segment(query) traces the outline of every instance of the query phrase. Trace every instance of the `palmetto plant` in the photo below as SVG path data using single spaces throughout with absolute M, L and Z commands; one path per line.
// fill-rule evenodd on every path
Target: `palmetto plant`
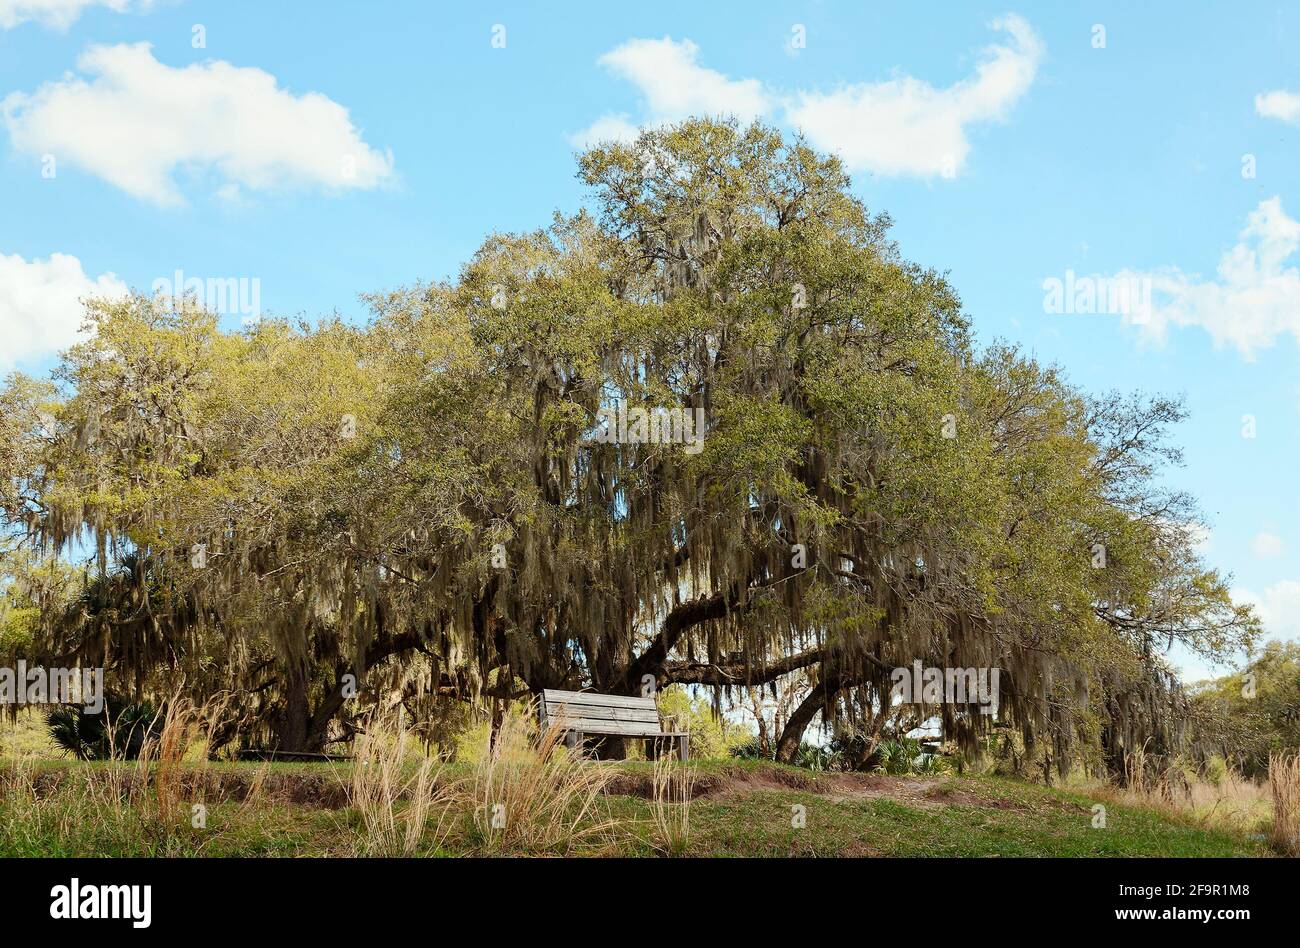
M 47 726 L 53 741 L 61 748 L 81 760 L 137 759 L 146 740 L 156 738 L 159 719 L 157 711 L 147 702 L 132 703 L 114 695 L 105 695 L 104 709 L 97 713 L 90 713 L 77 706 L 59 706 L 46 713 Z
M 878 749 L 879 762 L 876 769 L 886 774 L 897 775 L 907 774 L 911 768 L 911 761 L 918 751 L 913 747 L 909 747 L 905 740 L 890 740 L 882 741 Z
M 800 743 L 793 763 L 797 766 L 806 768 L 815 771 L 823 771 L 833 769 L 837 762 L 834 754 L 829 748 L 806 741 Z
M 761 742 L 756 736 L 729 749 L 729 756 L 742 760 L 771 760 L 773 755 L 763 749 Z

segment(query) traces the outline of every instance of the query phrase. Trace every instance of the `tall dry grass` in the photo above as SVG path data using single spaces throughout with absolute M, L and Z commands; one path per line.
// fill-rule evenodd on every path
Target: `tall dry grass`
M 685 852 L 689 844 L 691 830 L 690 815 L 696 772 L 695 768 L 670 754 L 658 754 L 654 760 L 652 776 L 651 816 L 660 851 L 671 856 L 678 856 Z
M 1126 763 L 1126 780 L 1122 786 L 1103 780 L 1071 780 L 1071 786 L 1095 796 L 1119 804 L 1147 808 L 1201 827 L 1220 829 L 1240 834 L 1259 833 L 1269 819 L 1269 792 L 1267 787 L 1243 776 L 1224 763 L 1211 775 L 1189 773 L 1167 760 L 1156 767 L 1140 747 L 1130 754 Z
M 458 802 L 456 788 L 443 779 L 443 769 L 421 751 L 419 743 L 410 735 L 401 718 L 378 718 L 371 721 L 364 732 L 355 742 L 351 777 L 347 790 L 349 804 L 358 814 L 362 825 L 354 843 L 356 854 L 364 856 L 412 856 L 424 851 L 437 851 L 442 848 L 454 823 L 454 812 Z
M 506 714 L 490 747 L 481 756 L 470 779 L 474 826 L 481 849 L 488 853 L 567 853 L 609 845 L 621 822 L 600 811 L 601 798 L 616 772 L 604 763 L 584 759 L 580 749 L 565 748 L 560 730 L 554 727 L 534 738 L 534 715 L 514 708 Z
M 222 713 L 222 698 L 197 706 L 177 694 L 163 706 L 134 762 L 108 761 L 98 764 L 55 769 L 41 766 L 35 758 L 19 759 L 0 773 L 0 837 L 6 852 L 54 855 L 198 855 L 217 835 L 193 824 L 193 804 L 201 803 L 206 789 L 210 724 Z M 253 806 L 261 781 L 255 780 L 243 806 Z M 116 736 L 109 730 L 111 748 Z
M 1273 818 L 1272 841 L 1281 852 L 1293 856 L 1300 856 L 1300 753 L 1290 752 L 1277 752 L 1269 755 L 1269 783 L 1273 804 Z
M 506 715 L 493 741 L 484 733 L 482 750 L 468 768 L 445 767 L 427 755 L 398 719 L 374 720 L 356 740 L 351 769 L 340 774 L 347 802 L 343 846 L 360 856 L 407 856 L 454 851 L 504 855 L 596 853 L 621 850 L 627 843 L 644 839 L 642 818 L 614 815 L 604 795 L 619 772 L 616 765 L 585 758 L 580 751 L 564 747 L 558 728 L 538 735 L 532 714 L 516 708 Z M 196 706 L 178 695 L 167 702 L 135 761 L 84 762 L 57 768 L 28 757 L 0 770 L 0 855 L 187 856 L 221 849 L 247 825 L 247 809 L 257 804 L 270 764 L 260 766 L 237 811 L 226 807 L 217 823 L 192 824 L 193 805 L 206 801 L 225 804 L 223 774 L 209 772 L 208 734 L 221 712 L 219 704 Z M 690 841 L 694 768 L 666 755 L 655 761 L 650 810 L 655 849 L 670 856 L 685 853 Z
M 136 762 L 136 777 L 140 786 L 152 786 L 153 809 L 161 825 L 172 826 L 183 816 L 189 818 L 192 802 L 186 798 L 191 795 L 201 795 L 206 786 L 210 744 L 209 735 L 211 728 L 203 726 L 219 718 L 225 707 L 225 697 L 219 697 L 199 707 L 189 699 L 176 694 L 168 701 L 160 715 L 157 737 L 145 741 Z

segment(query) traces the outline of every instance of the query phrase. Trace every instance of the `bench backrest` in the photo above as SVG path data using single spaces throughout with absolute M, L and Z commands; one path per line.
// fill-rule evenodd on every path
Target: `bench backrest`
M 539 707 L 543 730 L 553 726 L 591 734 L 609 734 L 631 736 L 655 736 L 663 733 L 654 696 L 645 698 L 599 694 L 591 692 L 574 692 L 548 689 L 543 691 Z

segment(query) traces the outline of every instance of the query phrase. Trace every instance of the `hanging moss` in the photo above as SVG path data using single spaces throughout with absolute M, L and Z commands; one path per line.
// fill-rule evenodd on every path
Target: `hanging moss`
M 1100 736 L 1085 714 L 1103 707 L 1114 747 L 1152 736 L 1177 744 L 1178 690 L 1146 652 L 1157 634 L 1223 649 L 1250 637 L 1255 622 L 1197 562 L 1186 537 L 1193 511 L 1155 487 L 1164 425 L 1178 419 L 1176 405 L 1086 399 L 1013 349 L 974 350 L 958 298 L 939 275 L 904 262 L 887 239 L 888 218 L 866 213 L 838 162 L 762 127 L 696 121 L 584 154 L 579 173 L 592 190 L 592 208 L 533 234 L 491 236 L 455 282 L 376 295 L 370 325 L 263 323 L 231 334 L 190 301 L 170 309 L 144 297 L 89 306 L 95 334 L 64 357 L 58 435 L 15 457 L 43 506 L 8 505 L 9 516 L 49 551 L 96 550 L 92 596 L 41 610 L 45 650 L 103 662 L 143 693 L 184 685 L 198 694 L 234 691 L 244 737 L 316 742 L 348 732 L 341 685 L 355 675 L 364 701 L 391 694 L 429 712 L 449 696 L 474 701 L 557 686 L 624 693 L 690 676 L 716 693 L 797 671 L 808 676 L 825 722 L 839 728 L 873 717 L 888 705 L 889 669 L 912 664 L 1001 669 L 998 721 L 1020 727 L 1027 745 L 1044 736 L 1060 763 Z M 615 405 L 703 414 L 703 446 L 597 439 L 598 417 Z M 962 749 L 974 754 L 995 717 L 948 705 L 931 709 Z M 1109 552 L 1104 570 L 1092 563 L 1097 543 Z

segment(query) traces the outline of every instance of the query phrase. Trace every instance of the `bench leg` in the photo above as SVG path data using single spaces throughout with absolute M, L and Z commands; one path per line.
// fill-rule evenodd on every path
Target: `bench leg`
M 689 760 L 689 734 L 681 736 L 678 740 L 680 760 L 684 762 Z

